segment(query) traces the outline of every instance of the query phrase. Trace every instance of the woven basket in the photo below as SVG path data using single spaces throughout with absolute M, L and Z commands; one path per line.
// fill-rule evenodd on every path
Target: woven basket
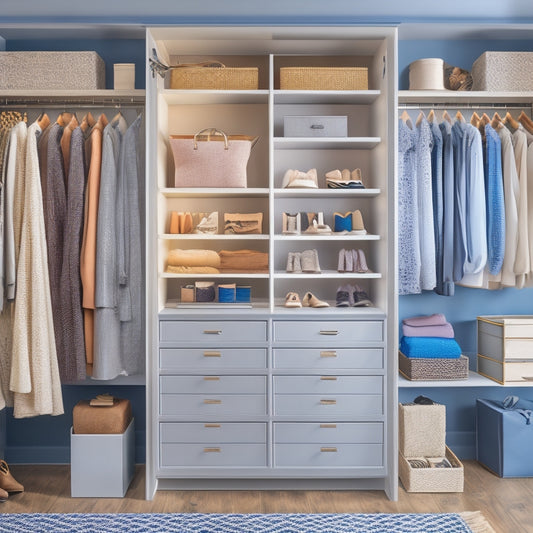
M 414 404 L 399 404 L 399 451 L 406 457 L 428 456 L 433 457 L 443 456 L 445 453 L 446 419 L 446 409 L 445 405 L 437 404 L 430 405 Z
M 399 351 L 399 370 L 402 375 L 410 380 L 460 380 L 468 378 L 468 365 L 469 361 L 468 357 L 462 355 L 458 358 L 453 359 L 445 358 L 409 358 Z
M 446 457 L 451 464 L 453 468 L 413 468 L 409 463 L 407 458 L 400 453 L 398 466 L 400 479 L 404 487 L 407 492 L 463 492 L 464 488 L 464 468 L 462 464 L 452 451 L 446 446 Z
M 368 90 L 368 69 L 365 67 L 282 67 L 280 70 L 280 90 Z
M 228 90 L 258 90 L 258 67 L 253 67 L 237 68 L 221 66 L 210 67 L 204 66 L 197 67 L 188 67 L 172 68 L 170 78 L 170 89 Z

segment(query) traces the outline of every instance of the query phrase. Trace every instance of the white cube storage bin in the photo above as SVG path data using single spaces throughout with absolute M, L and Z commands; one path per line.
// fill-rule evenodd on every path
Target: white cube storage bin
M 133 418 L 126 430 L 123 434 L 74 434 L 71 428 L 71 497 L 124 497 L 133 478 L 135 465 L 135 433 L 134 422 Z
M 489 51 L 484 53 L 477 59 L 473 62 L 472 71 L 473 85 L 472 90 L 477 91 L 533 91 L 533 78 L 531 74 L 533 67 L 533 52 L 515 52 Z
M 348 128 L 347 127 L 347 116 L 284 116 L 284 137 L 347 137 Z

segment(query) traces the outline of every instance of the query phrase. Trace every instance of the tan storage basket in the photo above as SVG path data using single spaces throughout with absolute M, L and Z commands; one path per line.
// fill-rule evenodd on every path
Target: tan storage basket
M 368 69 L 365 67 L 282 67 L 280 70 L 280 90 L 368 90 Z
M 172 67 L 170 78 L 170 89 L 219 90 L 258 90 L 258 67 L 235 68 L 222 66 L 202 66 Z
M 446 457 L 451 464 L 453 468 L 413 468 L 408 461 L 408 459 L 400 453 L 399 456 L 399 477 L 404 487 L 407 492 L 463 492 L 464 488 L 464 468 L 462 464 L 452 451 L 446 446 Z
M 406 378 L 413 381 L 450 380 L 463 380 L 468 378 L 469 366 L 469 358 L 463 355 L 458 358 L 449 359 L 447 358 L 409 358 L 399 351 L 399 372 Z
M 406 457 L 428 456 L 433 457 L 444 456 L 446 447 L 445 443 L 446 429 L 446 409 L 445 405 L 439 404 L 428 405 L 418 404 L 399 404 L 399 452 Z

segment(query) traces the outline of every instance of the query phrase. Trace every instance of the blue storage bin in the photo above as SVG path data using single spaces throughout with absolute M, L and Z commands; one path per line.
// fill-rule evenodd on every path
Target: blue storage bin
M 533 401 L 521 400 L 511 409 L 505 409 L 502 402 L 482 399 L 477 399 L 476 437 L 477 460 L 494 473 L 501 477 L 533 477 L 533 421 L 528 424 L 527 411 L 533 409 Z

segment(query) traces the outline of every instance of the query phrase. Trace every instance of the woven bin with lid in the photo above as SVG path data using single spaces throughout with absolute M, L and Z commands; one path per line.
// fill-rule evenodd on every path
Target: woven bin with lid
M 365 67 L 282 67 L 280 70 L 280 90 L 368 90 L 368 69 Z
M 213 67 L 203 66 L 196 66 L 172 68 L 170 76 L 170 89 L 198 90 L 258 90 L 258 67 L 243 67 L 235 68 L 222 65 Z

